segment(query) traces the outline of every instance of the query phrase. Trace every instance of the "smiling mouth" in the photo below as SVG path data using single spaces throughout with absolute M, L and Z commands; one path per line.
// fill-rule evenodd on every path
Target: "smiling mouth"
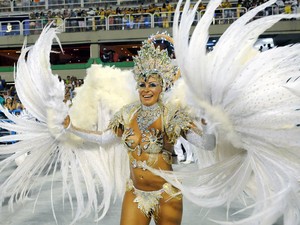
M 148 99 L 152 98 L 154 96 L 152 95 L 143 95 L 143 98 Z

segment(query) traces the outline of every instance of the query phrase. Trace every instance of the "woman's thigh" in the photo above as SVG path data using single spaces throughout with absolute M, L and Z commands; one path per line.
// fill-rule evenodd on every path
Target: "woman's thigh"
M 148 218 L 138 207 L 137 208 L 138 204 L 134 202 L 135 197 L 136 197 L 133 193 L 133 191 L 126 191 L 124 196 L 123 201 L 122 208 L 120 225 L 149 225 L 150 223 L 151 218 Z
M 169 198 L 171 197 L 165 193 L 164 192 L 163 197 L 160 201 L 160 205 L 156 219 L 156 224 L 159 225 L 180 225 L 182 220 L 182 216 L 183 206 L 182 197 L 178 198 L 178 197 L 173 198 Z

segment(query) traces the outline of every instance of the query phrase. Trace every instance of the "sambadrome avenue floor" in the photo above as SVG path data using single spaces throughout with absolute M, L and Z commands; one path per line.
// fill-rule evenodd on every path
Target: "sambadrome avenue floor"
M 5 201 L 0 212 L 0 225 L 67 225 L 71 223 L 72 219 L 72 211 L 68 199 L 63 202 L 62 197 L 61 182 L 57 181 L 59 185 L 53 185 L 56 187 L 51 191 L 51 182 L 46 182 L 42 189 L 35 206 L 35 199 L 28 199 L 22 203 L 15 204 L 13 213 L 8 207 L 7 201 Z M 226 220 L 226 216 L 227 214 L 231 220 L 236 220 L 245 216 L 245 214 L 234 215 L 234 212 L 238 209 L 234 207 L 228 213 L 225 206 L 213 209 L 204 209 L 196 205 L 184 198 L 184 205 L 182 225 L 216 225 L 218 220 Z M 95 222 L 93 211 L 89 217 L 81 219 L 80 221 L 76 222 L 76 225 L 118 225 L 121 212 L 121 199 L 117 199 L 115 203 L 112 203 L 111 207 L 106 216 L 100 222 Z M 2 183 L 14 167 L 12 167 L 5 173 L 0 173 L 0 183 Z M 54 207 L 57 223 L 56 223 L 53 215 L 50 198 L 53 198 Z M 179 165 L 175 164 L 174 168 L 181 166 L 191 167 L 195 165 L 192 164 L 188 165 Z M 275 225 L 281 225 L 283 221 L 279 220 Z M 156 225 L 152 220 L 151 225 Z M 49 180 L 53 178 L 50 175 Z

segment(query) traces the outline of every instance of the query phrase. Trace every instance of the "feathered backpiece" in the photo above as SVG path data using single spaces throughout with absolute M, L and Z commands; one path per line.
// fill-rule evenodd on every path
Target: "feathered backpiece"
M 0 141 L 13 144 L 1 145 L 0 154 L 8 156 L 0 164 L 0 172 L 10 172 L 9 176 L 0 186 L 0 198 L 1 204 L 9 196 L 9 207 L 13 208 L 14 203 L 23 201 L 29 194 L 31 198 L 37 197 L 47 177 L 52 177 L 52 188 L 62 184 L 62 203 L 66 197 L 70 202 L 73 212 L 73 223 L 93 212 L 99 220 L 105 215 L 109 208 L 111 200 L 122 194 L 125 189 L 125 181 L 129 174 L 127 163 L 128 158 L 126 153 L 120 145 L 109 146 L 104 150 L 97 145 L 86 141 L 65 131 L 63 124 L 65 117 L 69 114 L 73 125 L 89 130 L 105 130 L 113 114 L 124 105 L 137 100 L 137 95 L 135 91 L 135 82 L 131 71 L 124 71 L 111 67 L 104 67 L 100 65 L 94 65 L 90 68 L 84 81 L 85 84 L 76 90 L 76 95 L 71 106 L 70 102 L 64 103 L 65 88 L 64 83 L 59 81 L 57 75 L 52 74 L 49 56 L 53 39 L 59 41 L 57 37 L 57 30 L 48 26 L 43 31 L 34 46 L 26 47 L 25 43 L 18 61 L 15 82 L 17 93 L 26 109 L 27 116 L 16 116 L 9 113 L 7 109 L 1 108 L 10 122 L 0 121 L 0 127 L 16 133 L 0 137 Z M 11 173 L 11 168 L 15 166 L 15 160 L 19 165 Z M 51 203 L 55 220 L 55 207 Z M 58 177 L 62 179 L 56 183 Z M 26 156 L 21 160 L 20 156 Z
M 258 52 L 253 46 L 260 35 L 278 21 L 285 18 L 299 17 L 299 15 L 277 15 L 254 19 L 257 13 L 274 3 L 274 0 L 265 3 L 248 12 L 230 25 L 220 38 L 213 50 L 209 52 L 206 47 L 209 36 L 209 29 L 214 19 L 215 11 L 220 4 L 220 0 L 209 1 L 206 11 L 192 32 L 191 27 L 194 21 L 199 2 L 192 9 L 188 0 L 185 5 L 182 12 L 179 11 L 182 1 L 178 3 L 174 19 L 173 34 L 176 59 L 182 75 L 193 97 L 188 100 L 202 112 L 207 123 L 207 130 L 216 136 L 216 148 L 214 152 L 217 162 L 211 166 L 188 173 L 168 174 L 156 171 L 182 190 L 184 195 L 190 200 L 203 207 L 229 206 L 236 200 L 241 199 L 247 212 L 251 211 L 249 215 L 233 224 L 274 224 L 282 215 L 285 224 L 300 224 L 300 198 L 299 194 L 300 160 L 300 110 L 300 98 L 290 91 L 286 86 L 290 77 L 298 77 L 300 66 L 300 44 L 279 47 L 263 52 Z M 218 224 L 230 224 L 230 220 L 225 222 L 218 221 Z M 173 180 L 183 181 L 177 183 Z

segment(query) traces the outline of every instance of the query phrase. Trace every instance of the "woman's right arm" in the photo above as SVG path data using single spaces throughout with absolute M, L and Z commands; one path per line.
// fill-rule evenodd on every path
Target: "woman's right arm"
M 110 129 L 103 131 L 92 131 L 76 127 L 71 123 L 70 118 L 71 117 L 67 116 L 63 124 L 66 130 L 67 131 L 76 135 L 77 136 L 81 137 L 81 138 L 98 144 L 102 147 L 104 147 L 120 142 L 120 138 L 111 130 Z

